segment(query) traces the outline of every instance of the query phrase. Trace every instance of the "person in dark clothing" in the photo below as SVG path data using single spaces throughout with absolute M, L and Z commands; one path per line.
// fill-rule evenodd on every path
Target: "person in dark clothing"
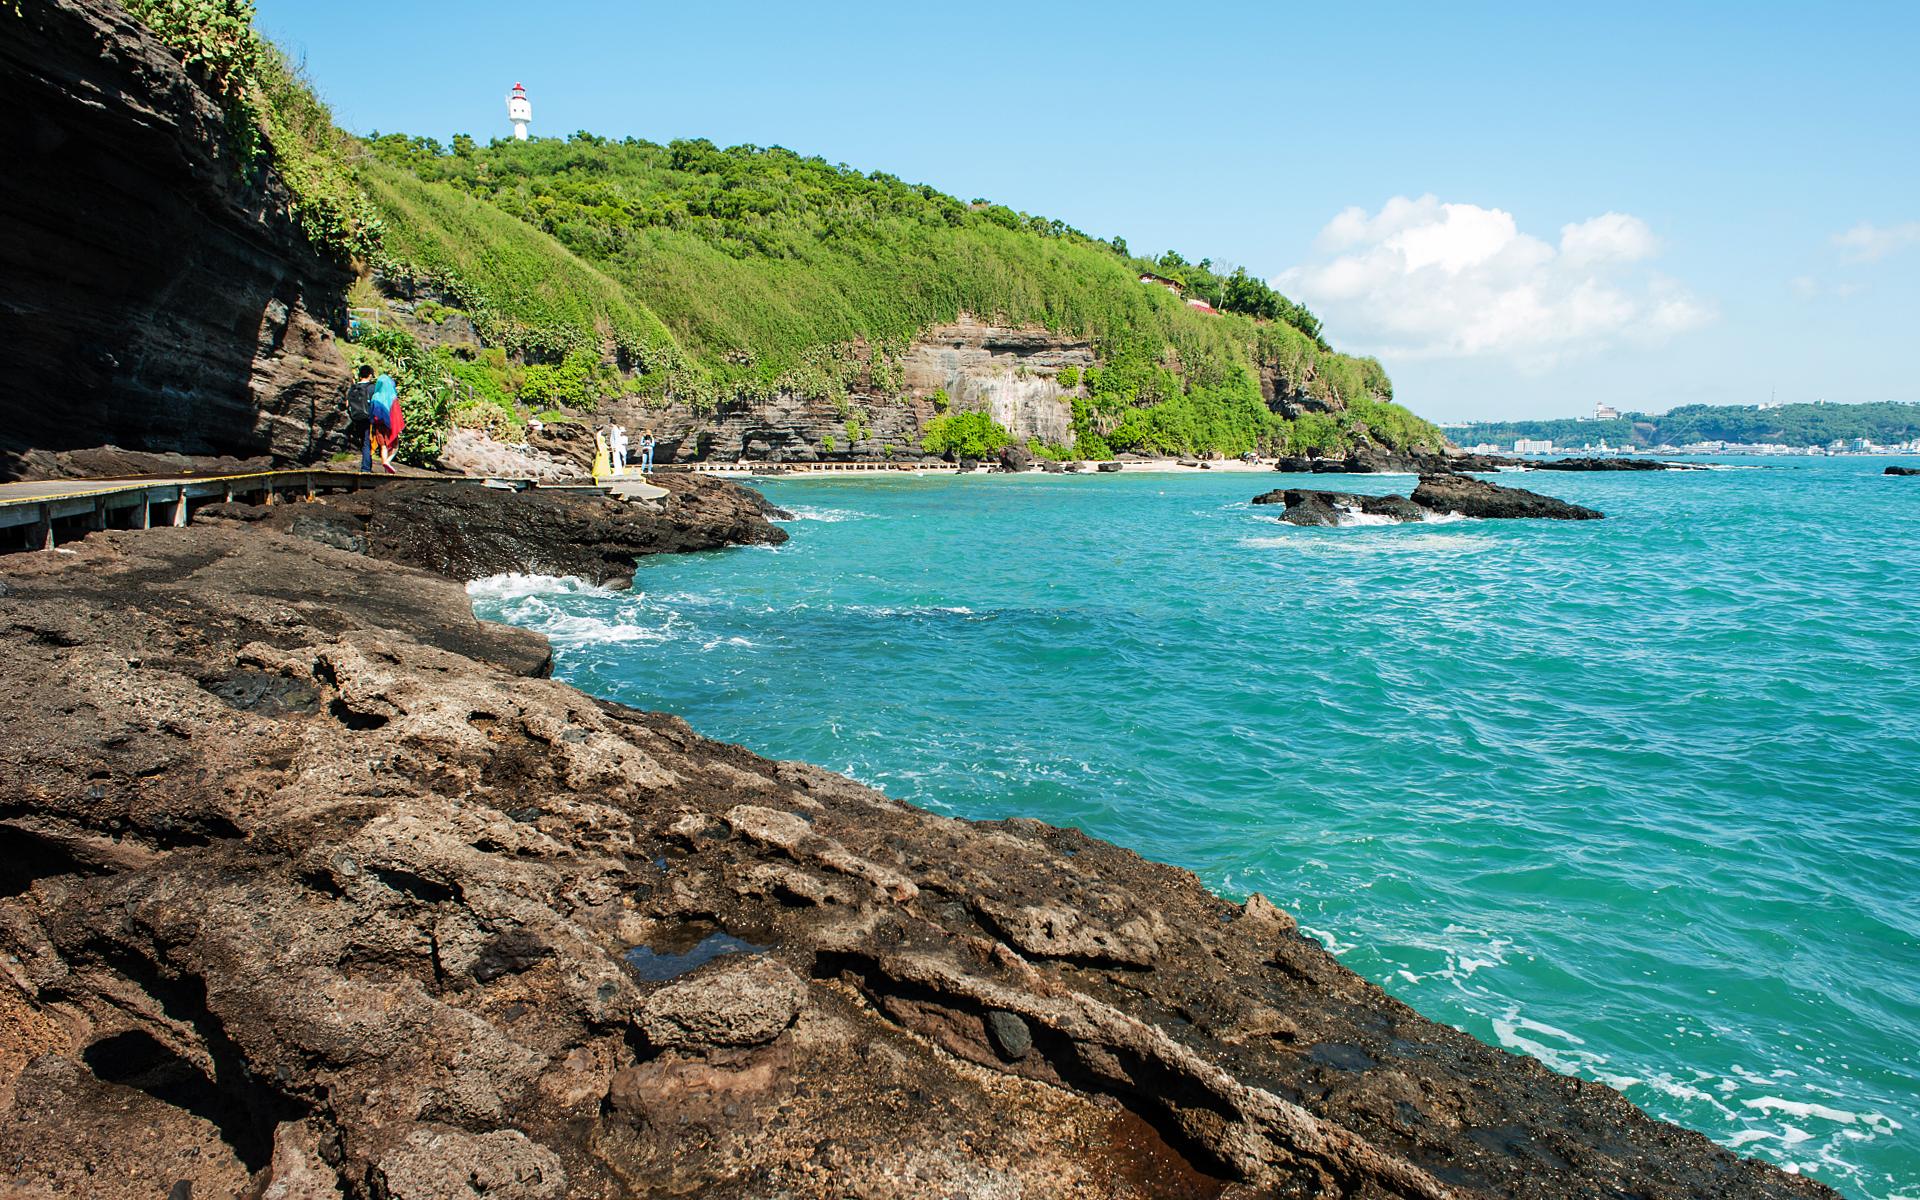
M 359 443 L 361 450 L 360 471 L 372 472 L 371 400 L 375 387 L 375 372 L 371 366 L 362 364 L 358 369 L 356 381 L 350 386 L 347 397 L 349 421 L 348 436 Z

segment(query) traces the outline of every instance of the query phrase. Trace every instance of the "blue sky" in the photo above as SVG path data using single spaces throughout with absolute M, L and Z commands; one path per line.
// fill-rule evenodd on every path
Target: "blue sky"
M 1063 219 L 1097 236 L 1124 235 L 1132 248 L 1242 264 L 1320 311 L 1336 346 L 1381 355 L 1404 402 L 1437 420 L 1584 414 L 1597 401 L 1654 410 L 1695 402 L 1920 400 L 1909 357 L 1920 321 L 1920 3 L 1504 5 L 1460 3 L 849 5 L 438 2 L 259 0 L 259 25 L 304 63 L 343 126 L 356 131 L 504 136 L 504 94 L 517 79 L 530 89 L 536 136 L 572 133 L 777 145 Z

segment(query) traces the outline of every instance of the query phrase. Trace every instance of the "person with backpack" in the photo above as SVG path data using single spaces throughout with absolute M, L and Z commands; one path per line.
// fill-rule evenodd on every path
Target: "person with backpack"
M 348 437 L 358 443 L 361 450 L 360 472 L 372 472 L 372 452 L 370 410 L 371 400 L 375 387 L 375 372 L 371 366 L 362 364 L 358 369 L 356 381 L 348 387 L 346 399 L 347 414 L 349 418 Z
M 656 442 L 651 430 L 643 430 L 640 442 L 641 458 L 641 470 L 643 474 L 651 474 L 653 469 L 653 460 Z
M 381 374 L 376 379 L 369 407 L 373 443 L 378 448 L 381 464 L 387 474 L 394 474 L 393 459 L 400 436 L 404 429 L 404 417 L 395 380 L 389 374 Z

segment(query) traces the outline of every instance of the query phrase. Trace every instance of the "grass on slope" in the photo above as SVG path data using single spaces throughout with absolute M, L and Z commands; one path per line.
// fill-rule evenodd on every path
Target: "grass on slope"
M 458 138 L 451 153 L 429 140 L 390 135 L 371 143 L 388 168 L 369 172 L 378 201 L 389 208 L 389 256 L 438 277 L 473 306 L 517 317 L 533 328 L 570 330 L 575 343 L 615 307 L 599 303 L 592 318 L 523 282 L 558 264 L 575 273 L 588 262 L 632 299 L 632 308 L 658 316 L 685 357 L 671 391 L 697 402 L 790 389 L 813 395 L 839 395 L 862 365 L 848 349 L 861 342 L 873 352 L 873 381 L 886 388 L 892 358 L 922 331 L 966 313 L 1091 337 L 1107 371 L 1090 382 L 1082 432 L 1131 438 L 1145 427 L 1124 424 L 1125 410 L 1182 401 L 1205 412 L 1162 414 L 1156 437 L 1167 449 L 1236 448 L 1288 439 L 1292 425 L 1248 409 L 1223 422 L 1224 406 L 1242 410 L 1262 368 L 1275 376 L 1284 395 L 1309 397 L 1337 410 L 1364 406 L 1376 435 L 1395 444 L 1441 444 L 1437 430 L 1390 403 L 1391 385 L 1378 362 L 1332 353 L 1292 324 L 1197 312 L 1160 288 L 1136 282 L 1146 264 L 1065 226 L 794 154 L 783 149 L 608 141 L 587 135 L 480 146 Z M 1298 431 L 1292 443 L 1332 449 L 1357 438 L 1355 411 L 1322 430 Z M 558 247 L 529 239 L 522 231 L 549 235 Z
M 519 352 L 557 359 L 575 349 L 614 350 L 647 371 L 678 366 L 683 356 L 661 320 L 629 296 L 622 286 L 545 235 L 487 203 L 450 188 L 424 183 L 405 171 L 373 163 L 363 168 L 363 180 L 386 220 L 380 255 L 418 281 L 447 287 L 457 294 L 488 340 Z

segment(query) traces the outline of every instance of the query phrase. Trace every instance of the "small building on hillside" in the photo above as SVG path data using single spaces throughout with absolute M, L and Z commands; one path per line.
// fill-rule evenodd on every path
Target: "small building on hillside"
M 1602 403 L 1596 403 L 1594 413 L 1594 420 L 1609 420 L 1619 418 L 1620 412 L 1615 407 Z
M 1183 294 L 1184 286 L 1181 282 L 1167 277 L 1150 272 L 1144 272 L 1139 277 L 1139 283 L 1144 284 L 1154 284 L 1164 287 L 1177 296 Z
M 1185 303 L 1189 307 L 1211 315 L 1218 315 L 1218 310 L 1202 299 L 1196 297 L 1186 299 Z

